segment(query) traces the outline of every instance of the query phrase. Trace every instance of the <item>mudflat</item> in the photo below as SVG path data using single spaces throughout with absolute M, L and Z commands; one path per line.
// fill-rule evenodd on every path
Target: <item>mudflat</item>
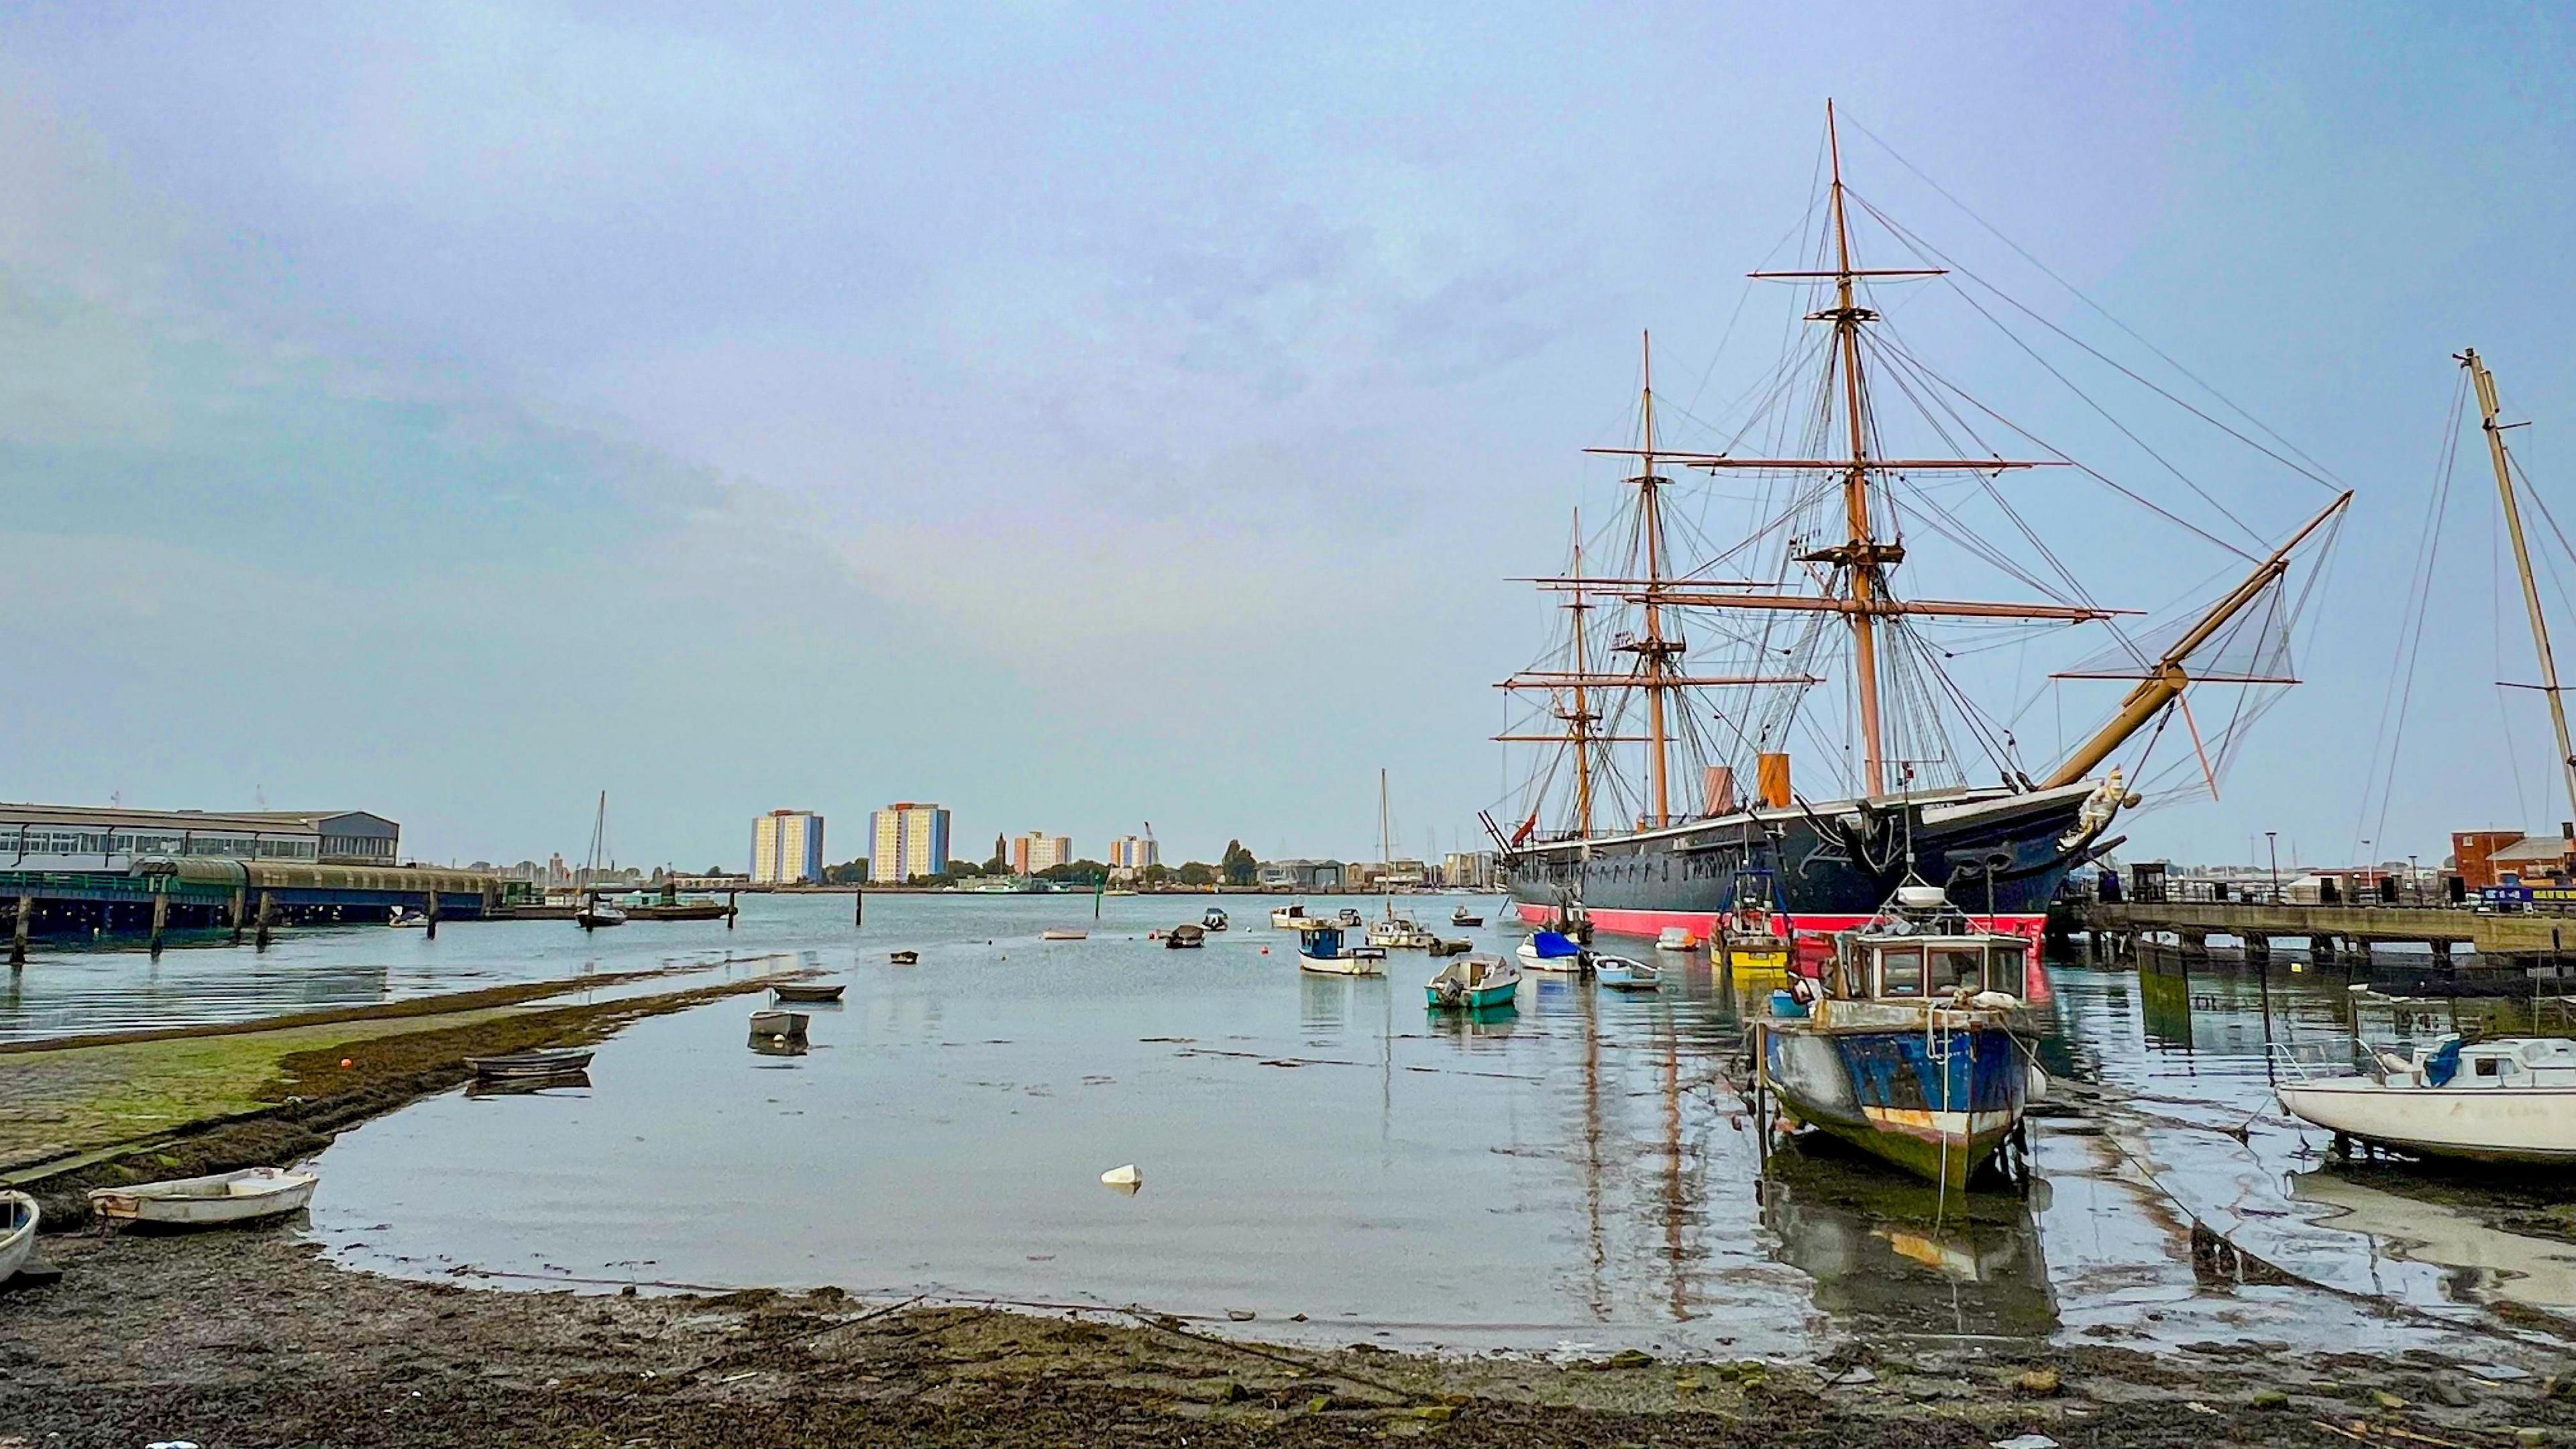
M 222 1234 L 48 1240 L 61 1282 L 0 1295 L 0 1445 L 27 1449 L 191 1441 L 208 1449 L 240 1445 L 846 1446 L 864 1444 L 1317 1446 L 1414 1436 L 1453 1445 L 1985 1445 L 2035 1433 L 2064 1444 L 2516 1445 L 2576 1439 L 2576 1409 L 2549 1354 L 2501 1337 L 2491 1361 L 2292 1354 L 2242 1343 L 2157 1355 L 2110 1347 L 1844 1347 L 1814 1363 L 1663 1362 L 1632 1353 L 1580 1363 L 1284 1347 L 1221 1336 L 1214 1326 L 1153 1317 L 858 1302 L 836 1290 L 715 1294 L 520 1292 L 403 1281 L 333 1267 L 288 1225 Z

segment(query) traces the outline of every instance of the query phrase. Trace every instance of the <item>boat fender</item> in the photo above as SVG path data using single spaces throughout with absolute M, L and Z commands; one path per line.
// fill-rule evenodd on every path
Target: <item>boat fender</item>
M 1971 1003 L 1980 1008 L 1994 1010 L 2006 1010 L 2018 1008 L 2023 1004 L 2017 997 L 2002 991 L 1987 990 L 1976 993 L 1971 999 Z
M 2025 1096 L 2027 1102 L 2043 1102 L 2047 1100 L 2050 1081 L 2049 1075 L 2039 1063 L 2034 1060 L 2026 1063 L 2027 1070 Z

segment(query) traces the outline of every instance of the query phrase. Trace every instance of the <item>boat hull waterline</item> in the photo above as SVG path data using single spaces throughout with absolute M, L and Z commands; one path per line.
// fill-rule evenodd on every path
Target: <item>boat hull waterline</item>
M 2576 1087 L 2478 1088 L 2382 1087 L 2364 1078 L 2338 1078 L 2278 1088 L 2283 1108 L 2316 1126 L 2372 1144 L 2424 1156 L 2533 1165 L 2576 1166 Z
M 1963 1188 L 2010 1137 L 2026 1106 L 2029 1073 L 2020 1045 L 2008 1030 L 1986 1027 L 1949 1029 L 1929 1035 L 1922 1029 L 1824 1030 L 1793 1021 L 1776 1023 L 1766 1033 L 1765 1067 L 1770 1086 L 1793 1117 L 1899 1167 L 1948 1187 Z

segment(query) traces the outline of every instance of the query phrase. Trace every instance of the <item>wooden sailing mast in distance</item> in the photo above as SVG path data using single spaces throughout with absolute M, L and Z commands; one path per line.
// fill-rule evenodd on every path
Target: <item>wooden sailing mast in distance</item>
M 2482 415 L 2482 423 L 2521 582 L 2542 679 L 2539 689 L 2548 701 L 2571 812 L 2576 812 L 2576 747 L 2571 747 L 2570 732 L 2550 638 L 2522 524 L 2510 457 L 2502 434 L 2507 428 L 2521 425 L 2499 423 L 2500 403 L 2493 377 L 2473 347 L 2456 356 L 2470 375 Z
M 1841 458 L 1746 458 L 1705 454 L 1663 454 L 1667 461 L 1702 469 L 1827 470 L 1842 474 L 1846 537 L 1838 544 L 1799 555 L 1799 561 L 1829 565 L 1834 571 L 1822 596 L 1664 590 L 1651 569 L 1643 591 L 1622 596 L 1645 604 L 1650 622 L 1661 605 L 1722 608 L 1740 607 L 1843 614 L 1851 633 L 1853 682 L 1862 757 L 1862 794 L 1884 795 L 1889 747 L 1882 716 L 1878 621 L 1906 614 L 2079 622 L 2109 617 L 2111 611 L 2065 605 L 1897 600 L 1888 588 L 1888 574 L 1904 557 L 1903 543 L 1876 536 L 1872 496 L 1878 474 L 1930 470 L 1993 471 L 2063 465 L 2059 462 L 1964 458 L 1873 458 L 1869 393 L 1862 361 L 1861 328 L 1880 316 L 1859 301 L 1855 285 L 1865 279 L 1943 276 L 1934 268 L 1864 268 L 1853 261 L 1833 102 L 1827 101 L 1827 119 L 1834 268 L 1826 271 L 1754 271 L 1754 279 L 1834 283 L 1834 305 L 1807 314 L 1807 320 L 1831 323 L 1835 335 L 1827 364 L 1828 394 L 1840 393 L 1849 455 Z M 1650 474 L 1656 456 L 1650 435 L 1644 449 L 1595 449 L 1586 451 L 1642 456 Z

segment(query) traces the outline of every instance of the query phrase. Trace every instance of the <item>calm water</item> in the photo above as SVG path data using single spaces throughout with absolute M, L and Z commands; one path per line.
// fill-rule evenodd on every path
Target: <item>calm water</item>
M 1640 997 L 1547 978 L 1524 985 L 1517 1012 L 1474 1023 L 1423 1011 L 1424 958 L 1400 952 L 1383 981 L 1307 978 L 1255 899 L 1230 903 L 1237 927 L 1195 952 L 1164 951 L 1144 931 L 1195 918 L 1204 901 L 1115 897 L 1096 926 L 1088 898 L 872 897 L 865 931 L 852 931 L 845 898 L 753 898 L 730 937 L 719 924 L 636 925 L 585 940 L 561 922 L 299 937 L 256 960 L 245 950 L 40 961 L 0 1012 L 0 1032 L 194 1001 L 169 974 L 182 968 L 227 1010 L 784 951 L 848 981 L 846 1005 L 814 1012 L 809 1054 L 780 1058 L 746 1050 L 747 997 L 637 1024 L 600 1050 L 585 1090 L 428 1100 L 345 1135 L 328 1153 L 311 1229 L 340 1261 L 400 1273 L 505 1283 L 590 1280 L 801 1286 L 1258 1314 L 1247 1332 L 1466 1348 L 1592 1345 L 1797 1353 L 1843 1331 L 2165 1342 L 2237 1337 L 2394 1346 L 2440 1337 L 2441 1327 L 2308 1288 L 2244 1287 L 2193 1267 L 2188 1211 L 2302 1275 L 2476 1326 L 2483 1297 L 2576 1307 L 2576 1248 L 2499 1229 L 2496 1196 L 2401 1171 L 2327 1172 L 2303 1152 L 2325 1145 L 2266 1113 L 2265 1042 L 2252 979 L 2060 969 L 2052 1068 L 2138 1093 L 2145 1127 L 2035 1121 L 2039 1182 L 2027 1200 L 1981 1194 L 1965 1205 L 1828 1150 L 1784 1155 L 1762 1189 L 1736 1097 L 1712 1081 L 1740 1035 L 1703 969 Z M 2275 977 L 2274 1036 L 2338 1056 L 2349 1036 L 2341 978 Z M 1133 1161 L 1146 1181 L 1132 1197 L 1099 1185 L 1102 1170 Z M 77 981 L 82 1007 L 47 998 L 56 970 Z M 1049 924 L 1092 929 L 1085 942 L 1039 943 Z M 1453 900 L 1421 898 L 1420 914 L 1444 920 Z

